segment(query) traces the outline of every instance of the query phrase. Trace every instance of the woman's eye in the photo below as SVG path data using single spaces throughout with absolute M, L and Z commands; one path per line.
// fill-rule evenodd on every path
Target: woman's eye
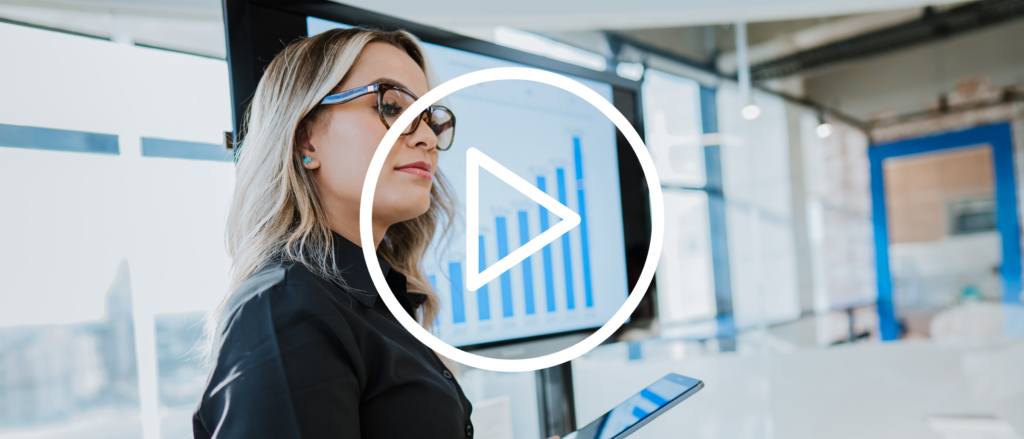
M 397 116 L 402 112 L 403 108 L 394 102 L 385 102 L 382 107 L 382 111 L 385 116 Z

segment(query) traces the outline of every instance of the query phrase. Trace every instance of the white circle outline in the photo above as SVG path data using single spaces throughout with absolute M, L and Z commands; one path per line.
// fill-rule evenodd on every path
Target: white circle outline
M 407 126 L 431 104 L 461 89 L 481 83 L 502 80 L 524 80 L 542 83 L 564 89 L 585 100 L 611 119 L 615 125 L 625 136 L 637 157 L 644 172 L 651 198 L 652 229 L 651 242 L 644 267 L 634 288 L 623 305 L 605 324 L 587 338 L 572 346 L 557 352 L 538 357 L 525 359 L 499 359 L 485 357 L 463 351 L 439 339 L 417 323 L 399 303 L 388 285 L 380 268 L 374 246 L 362 245 L 363 254 L 372 280 L 385 304 L 403 326 L 417 339 L 436 352 L 455 361 L 475 368 L 501 372 L 525 372 L 548 368 L 573 360 L 595 348 L 614 333 L 629 317 L 639 304 L 651 282 L 660 257 L 664 235 L 664 203 L 660 184 L 653 161 L 643 141 L 628 120 L 608 101 L 593 90 L 578 82 L 562 75 L 537 69 L 516 67 L 503 67 L 472 72 L 450 80 L 430 91 L 405 110 L 382 139 L 370 163 L 361 192 L 359 220 L 360 239 L 362 243 L 373 243 L 372 210 L 376 186 L 386 158 L 399 137 L 401 131 L 394 128 Z

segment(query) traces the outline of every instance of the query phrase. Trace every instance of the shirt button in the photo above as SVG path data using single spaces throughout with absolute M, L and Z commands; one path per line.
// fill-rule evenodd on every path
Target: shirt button
M 467 424 L 466 427 L 466 436 L 471 438 L 473 433 L 473 428 L 471 424 Z
M 451 372 L 447 370 L 443 370 L 443 374 L 446 379 L 452 379 L 453 377 L 452 373 Z

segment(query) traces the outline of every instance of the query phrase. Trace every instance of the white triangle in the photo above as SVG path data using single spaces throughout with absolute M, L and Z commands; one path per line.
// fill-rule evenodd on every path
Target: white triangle
M 581 219 L 578 214 L 475 148 L 469 148 L 466 153 L 467 173 L 467 200 L 466 204 L 467 232 L 466 242 L 467 274 L 467 288 L 471 291 L 475 291 L 580 224 Z M 562 220 L 480 273 L 479 263 L 479 171 L 481 167 L 541 205 Z

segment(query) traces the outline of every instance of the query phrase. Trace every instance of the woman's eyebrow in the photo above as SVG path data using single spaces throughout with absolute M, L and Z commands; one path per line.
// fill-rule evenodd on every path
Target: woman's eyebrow
M 381 77 L 371 82 L 371 84 L 376 83 L 385 84 L 398 87 L 407 88 L 405 85 L 398 81 L 390 78 L 385 77 Z

